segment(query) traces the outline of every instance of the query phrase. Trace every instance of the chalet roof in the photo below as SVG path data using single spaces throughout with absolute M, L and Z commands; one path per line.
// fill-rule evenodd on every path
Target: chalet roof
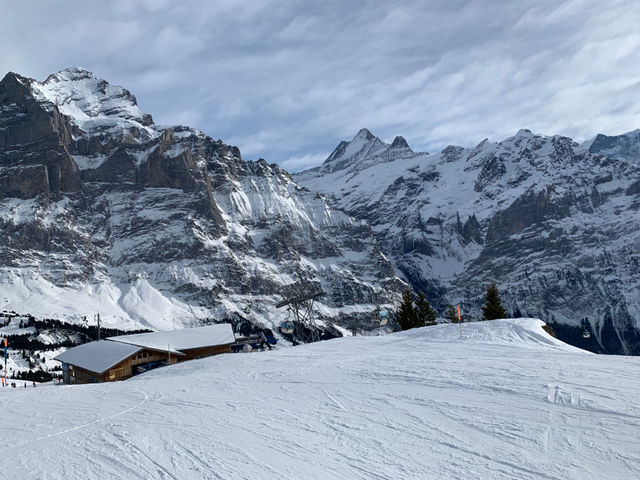
M 120 343 L 133 345 L 159 351 L 169 351 L 174 354 L 179 355 L 183 355 L 182 351 L 192 349 L 212 346 L 227 345 L 236 342 L 231 324 L 225 323 L 185 329 L 168 331 L 164 331 L 109 337 L 108 340 Z
M 104 340 L 84 344 L 71 348 L 53 358 L 56 360 L 66 363 L 100 374 L 122 361 L 143 349 L 138 346 L 115 342 Z

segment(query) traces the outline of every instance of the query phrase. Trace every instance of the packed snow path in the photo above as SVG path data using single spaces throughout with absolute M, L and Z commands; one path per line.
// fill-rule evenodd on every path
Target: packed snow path
M 463 340 L 456 325 L 431 327 L 380 337 L 347 338 L 264 353 L 223 355 L 154 371 L 124 382 L 96 385 L 3 389 L 0 393 L 1 422 L 0 478 L 41 479 L 156 479 L 254 479 L 258 478 L 333 479 L 631 479 L 640 477 L 640 358 L 591 355 L 558 342 L 543 333 L 539 320 L 521 319 L 463 325 Z

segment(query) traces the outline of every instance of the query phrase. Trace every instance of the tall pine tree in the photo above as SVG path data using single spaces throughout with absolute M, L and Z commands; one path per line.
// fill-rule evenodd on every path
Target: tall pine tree
M 429 303 L 424 294 L 420 292 L 416 301 L 417 327 L 427 326 L 431 326 L 436 324 L 436 313 L 431 307 Z
M 417 312 L 413 305 L 413 296 L 409 288 L 403 294 L 402 301 L 396 313 L 396 319 L 401 329 L 406 330 L 413 328 L 417 325 Z
M 487 287 L 486 304 L 482 309 L 484 320 L 490 320 L 507 318 L 507 314 L 502 305 L 497 286 L 494 281 Z

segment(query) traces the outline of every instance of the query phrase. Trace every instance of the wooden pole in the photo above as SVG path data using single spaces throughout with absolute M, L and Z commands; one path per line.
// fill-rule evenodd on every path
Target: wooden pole
M 7 338 L 4 338 L 4 383 L 3 387 L 7 385 L 7 347 L 8 341 L 7 343 Z

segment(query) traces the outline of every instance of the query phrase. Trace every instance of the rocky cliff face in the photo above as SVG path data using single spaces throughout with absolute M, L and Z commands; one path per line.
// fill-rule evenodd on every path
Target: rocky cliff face
M 385 144 L 367 131 L 360 131 L 352 142 L 342 142 L 322 166 L 293 176 L 298 183 L 325 194 L 331 203 L 349 214 L 369 222 L 385 254 L 414 289 L 424 291 L 442 314 L 449 303 L 460 303 L 471 318 L 479 318 L 487 283 L 495 279 L 510 314 L 538 317 L 557 324 L 579 326 L 586 317 L 598 349 L 613 353 L 640 353 L 640 234 L 640 168 L 632 163 L 593 153 L 600 141 L 583 147 L 562 136 L 545 137 L 524 130 L 500 143 L 485 141 L 473 148 L 451 146 L 434 155 L 412 152 L 404 141 Z
M 620 160 L 624 160 L 633 163 L 640 164 L 640 130 L 634 130 L 634 131 L 615 136 L 609 136 L 600 134 L 583 145 L 588 148 L 590 152 L 602 155 Z
M 124 88 L 113 86 L 80 67 L 58 72 L 42 83 L 10 72 L 0 83 L 0 304 L 5 309 L 72 320 L 99 310 L 107 324 L 165 328 L 236 314 L 275 327 L 287 313 L 273 308 L 286 286 L 301 279 L 322 287 L 329 294 L 319 301 L 320 313 L 326 320 L 350 313 L 368 317 L 373 293 L 379 290 L 381 302 L 394 300 L 402 287 L 390 263 L 381 252 L 368 224 L 330 207 L 322 196 L 296 185 L 285 171 L 264 161 L 243 162 L 239 150 L 185 126 L 161 127 L 139 109 L 134 96 Z

